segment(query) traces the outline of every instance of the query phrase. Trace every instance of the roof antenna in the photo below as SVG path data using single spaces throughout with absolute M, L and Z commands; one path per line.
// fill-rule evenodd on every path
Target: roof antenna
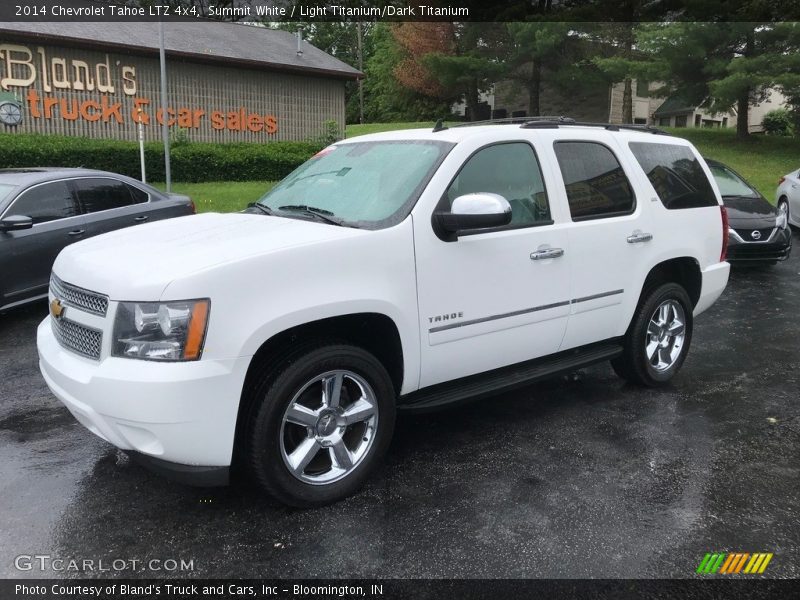
M 439 118 L 436 122 L 432 131 L 434 133 L 444 130 L 448 129 L 448 127 L 444 126 L 443 123 L 443 119 Z
M 298 28 L 296 33 L 297 43 L 297 48 L 296 52 L 298 57 L 302 57 L 303 53 L 303 51 L 301 45 L 303 40 L 302 35 L 302 29 Z

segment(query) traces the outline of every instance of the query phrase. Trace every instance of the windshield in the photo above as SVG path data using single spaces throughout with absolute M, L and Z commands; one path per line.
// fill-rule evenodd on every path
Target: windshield
M 2 203 L 10 193 L 16 186 L 7 184 L 0 183 L 0 203 Z
M 347 225 L 374 228 L 389 226 L 405 218 L 435 169 L 453 145 L 449 143 L 421 140 L 360 142 L 329 146 L 299 167 L 259 200 L 259 204 L 282 216 L 308 216 L 308 211 L 316 212 L 339 220 Z
M 752 189 L 746 182 L 733 172 L 727 168 L 722 166 L 712 165 L 710 168 L 720 190 L 722 197 L 730 196 L 758 198 L 759 194 Z

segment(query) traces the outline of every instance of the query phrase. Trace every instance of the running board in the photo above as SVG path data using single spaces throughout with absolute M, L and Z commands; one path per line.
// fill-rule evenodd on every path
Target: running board
M 428 387 L 399 397 L 397 409 L 404 412 L 421 412 L 438 409 L 448 405 L 466 400 L 475 400 L 517 388 L 570 371 L 614 358 L 622 354 L 622 347 L 620 341 L 614 340 L 563 352 L 550 356 Z

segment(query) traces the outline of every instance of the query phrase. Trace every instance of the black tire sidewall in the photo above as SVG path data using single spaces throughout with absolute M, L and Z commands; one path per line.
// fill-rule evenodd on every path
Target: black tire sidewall
M 388 373 L 376 358 L 361 348 L 340 344 L 316 348 L 292 361 L 255 391 L 259 405 L 254 414 L 248 438 L 247 459 L 254 478 L 274 498 L 288 505 L 299 507 L 311 507 L 329 504 L 353 494 L 360 488 L 383 457 L 392 437 L 395 418 L 395 391 Z M 290 473 L 282 457 L 280 444 L 282 420 L 289 403 L 299 389 L 310 380 L 324 372 L 339 369 L 352 371 L 365 379 L 375 394 L 378 407 L 378 422 L 374 439 L 368 453 L 348 476 L 338 481 L 323 485 L 315 485 L 303 482 Z
M 637 311 L 635 320 L 628 334 L 626 342 L 626 359 L 639 382 L 649 386 L 659 386 L 668 383 L 680 369 L 688 354 L 692 338 L 693 324 L 693 306 L 687 293 L 683 287 L 675 283 L 666 283 L 649 291 Z M 674 300 L 680 303 L 685 315 L 685 337 L 681 352 L 674 364 L 664 371 L 657 371 L 650 364 L 646 354 L 646 342 L 648 325 L 656 309 L 666 300 Z

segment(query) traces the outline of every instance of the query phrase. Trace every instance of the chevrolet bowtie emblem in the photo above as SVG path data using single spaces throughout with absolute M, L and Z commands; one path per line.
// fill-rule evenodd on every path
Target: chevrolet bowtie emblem
M 65 311 L 65 307 L 61 304 L 60 300 L 56 298 L 50 304 L 50 312 L 52 316 L 56 319 L 60 319 Z

